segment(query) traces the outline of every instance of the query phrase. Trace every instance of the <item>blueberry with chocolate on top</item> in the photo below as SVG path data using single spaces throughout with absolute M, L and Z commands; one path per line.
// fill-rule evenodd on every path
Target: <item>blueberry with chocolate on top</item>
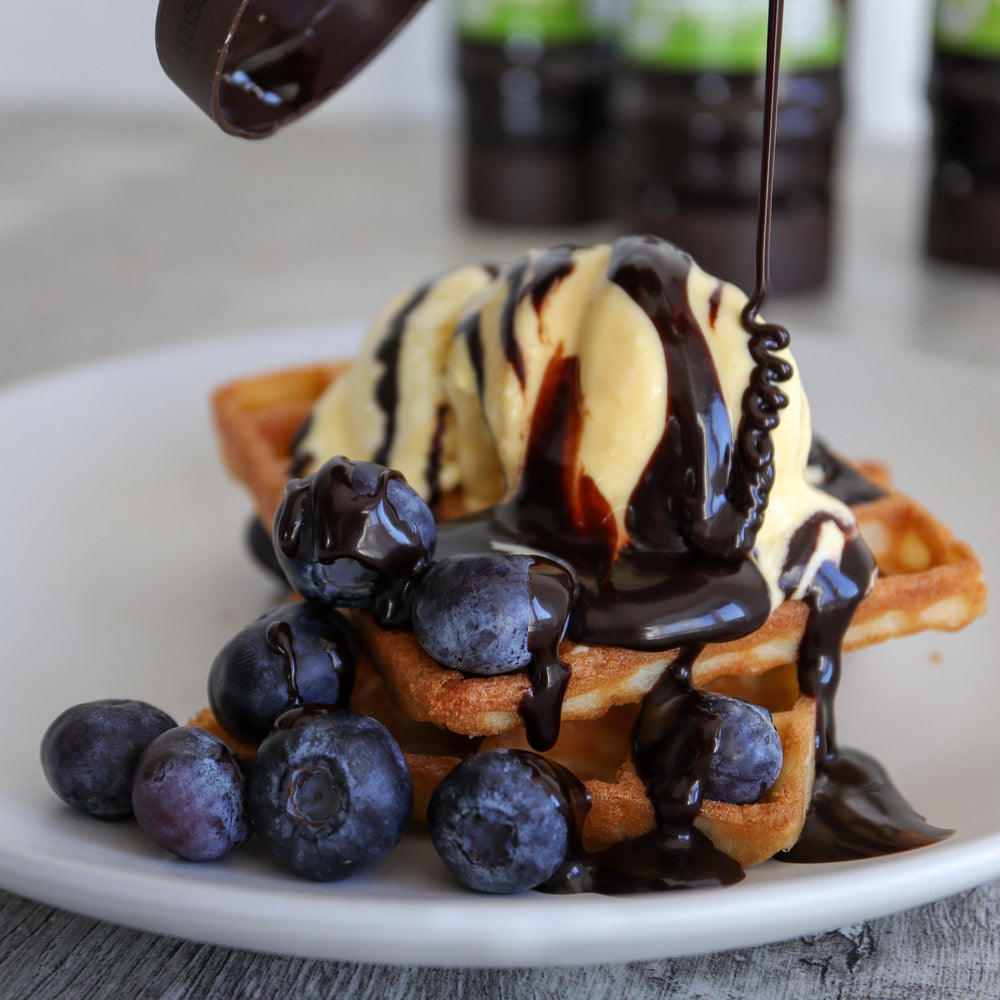
M 247 768 L 231 748 L 215 736 L 199 728 L 184 726 L 164 732 L 147 746 L 136 767 L 132 787 L 133 808 L 140 828 L 163 848 L 187 860 L 200 861 L 215 860 L 228 854 L 245 842 L 250 831 L 247 807 Z
M 492 553 L 451 556 L 436 563 L 419 584 L 412 611 L 413 632 L 424 650 L 441 665 L 475 676 L 488 676 L 512 672 L 530 663 L 529 632 L 533 619 L 530 579 L 531 556 Z
M 259 517 L 254 515 L 248 520 L 244 534 L 245 543 L 248 551 L 257 565 L 279 581 L 283 585 L 287 583 L 284 573 L 277 559 L 274 549 L 271 531 L 262 522 Z
M 239 741 L 258 742 L 270 731 L 276 718 L 290 707 L 305 703 L 345 704 L 350 693 L 358 654 L 358 641 L 353 626 L 336 610 L 294 600 L 270 611 L 240 631 L 219 651 L 210 668 L 208 683 L 209 705 L 224 729 Z
M 743 700 L 707 692 L 705 696 L 706 707 L 721 719 L 715 752 L 712 757 L 703 791 L 703 798 L 740 805 L 756 802 L 774 785 L 780 774 L 783 762 L 783 747 L 768 709 Z
M 290 584 L 307 599 L 335 606 L 371 607 L 382 589 L 397 587 L 429 564 L 436 542 L 436 527 L 431 510 L 400 474 L 372 462 L 354 462 L 340 456 L 327 462 L 316 473 L 289 482 L 273 523 L 274 552 Z
M 527 751 L 501 749 L 478 752 L 457 765 L 438 786 L 429 801 L 427 819 L 432 842 L 443 862 L 461 883 L 480 892 L 504 894 L 522 892 L 540 886 L 555 874 L 565 860 L 573 835 L 566 809 L 540 774 L 536 762 L 545 760 Z
M 133 773 L 142 752 L 158 735 L 178 725 L 168 714 L 145 702 L 125 699 L 110 699 L 79 704 L 64 711 L 48 727 L 41 744 L 41 763 L 47 780 L 53 790 L 64 802 L 97 818 L 115 819 L 130 815 L 132 811 L 131 792 Z
M 249 790 L 249 813 L 261 842 L 274 856 L 303 876 L 322 881 L 339 880 L 367 870 L 396 846 L 408 826 L 412 804 L 412 781 L 400 749 L 388 731 L 376 720 L 347 711 L 335 709 L 324 714 L 305 713 L 286 728 L 276 729 L 262 744 L 252 767 Z

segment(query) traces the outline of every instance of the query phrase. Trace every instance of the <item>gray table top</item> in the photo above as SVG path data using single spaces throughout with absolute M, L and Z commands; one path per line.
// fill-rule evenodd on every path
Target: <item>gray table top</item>
M 0 112 L 4 141 L 0 147 L 0 384 L 130 349 L 236 331 L 370 315 L 392 289 L 466 259 L 511 259 L 531 244 L 598 239 L 612 231 L 601 226 L 565 231 L 510 231 L 468 223 L 455 210 L 454 143 L 442 130 L 305 123 L 266 143 L 250 144 L 224 137 L 193 114 L 170 120 L 13 109 Z M 73 915 L 0 891 L 0 996 L 6 1000 L 118 996 L 170 998 L 332 994 L 362 997 L 587 995 L 597 997 L 983 997 L 1000 991 L 1000 881 L 909 912 L 790 942 L 681 960 L 545 970 L 420 970 L 266 956 L 164 938 Z M 771 305 L 782 322 L 836 334 L 859 322 L 880 338 L 1000 367 L 1000 337 L 995 336 L 1000 277 L 926 262 L 919 253 L 924 157 L 920 149 L 870 146 L 845 152 L 837 268 L 828 291 Z

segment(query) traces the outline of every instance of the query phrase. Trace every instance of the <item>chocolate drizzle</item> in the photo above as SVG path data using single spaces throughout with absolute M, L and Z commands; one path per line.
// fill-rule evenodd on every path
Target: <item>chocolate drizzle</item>
M 880 764 L 860 751 L 840 748 L 836 741 L 834 702 L 841 671 L 841 648 L 852 614 L 869 587 L 861 583 L 875 574 L 875 561 L 858 534 L 845 539 L 844 552 L 838 564 L 827 561 L 821 567 L 804 596 L 812 608 L 799 654 L 798 679 L 801 691 L 816 698 L 816 779 L 812 803 L 799 842 L 778 859 L 792 862 L 846 860 L 898 852 L 937 842 L 953 832 L 930 826 L 904 799 Z M 791 569 L 796 554 L 815 546 L 808 538 L 821 531 L 821 519 L 813 518 L 796 533 L 789 550 L 789 568 L 782 585 L 793 586 L 796 573 Z
M 874 501 L 886 496 L 885 492 L 852 466 L 845 462 L 832 452 L 821 439 L 814 436 L 812 442 L 808 459 L 809 467 L 819 471 L 819 476 L 816 486 L 845 503 L 854 506 Z
M 573 775 L 557 765 L 546 776 L 568 819 L 576 824 L 570 836 L 566 863 L 540 888 L 546 892 L 563 894 L 585 891 L 616 895 L 639 892 L 728 885 L 741 881 L 744 873 L 737 863 L 714 847 L 693 825 L 701 804 L 701 788 L 716 746 L 720 719 L 710 711 L 701 692 L 690 685 L 691 668 L 701 647 L 691 646 L 680 655 L 646 697 L 632 737 L 633 758 L 646 786 L 657 817 L 657 831 L 593 853 L 583 849 L 581 831 L 589 801 L 584 788 Z
M 789 852 L 775 856 L 783 862 L 811 863 L 876 857 L 930 845 L 950 836 L 954 831 L 935 827 L 927 823 L 899 793 L 883 766 L 873 758 L 858 750 L 844 748 L 827 757 L 818 773 L 809 812 L 801 836 Z
M 536 311 L 540 310 L 546 297 L 554 286 L 573 269 L 573 247 L 568 245 L 550 247 L 535 256 L 525 258 L 508 273 L 508 292 L 502 308 L 500 320 L 500 341 L 508 361 L 523 388 L 526 380 L 526 375 L 523 356 L 514 332 L 516 312 L 521 302 L 529 295 Z
M 425 476 L 428 487 L 428 494 L 427 501 L 429 506 L 433 507 L 439 502 L 441 493 L 440 484 L 440 476 L 444 445 L 444 436 L 447 424 L 447 407 L 444 403 L 440 403 L 437 408 L 435 416 L 435 430 L 432 438 Z
M 396 415 L 399 393 L 398 379 L 399 355 L 408 319 L 426 297 L 432 286 L 429 282 L 416 290 L 392 318 L 387 331 L 375 355 L 376 359 L 383 364 L 383 370 L 375 388 L 375 397 L 385 416 L 383 440 L 373 456 L 374 461 L 383 465 L 389 464 L 389 456 L 395 436 Z
M 290 706 L 302 704 L 302 699 L 298 686 L 297 677 L 296 660 L 292 643 L 292 630 L 286 621 L 278 620 L 269 624 L 265 630 L 264 636 L 266 644 L 283 658 L 285 678 L 288 693 Z
M 456 327 L 455 337 L 464 339 L 467 345 L 470 361 L 472 365 L 476 380 L 478 399 L 483 400 L 485 380 L 481 326 L 481 313 L 476 309 L 462 317 Z
M 556 562 L 540 557 L 533 557 L 528 569 L 528 585 L 532 603 L 533 619 L 528 632 L 528 651 L 531 657 L 529 668 L 530 687 L 523 697 L 520 709 L 530 744 L 538 750 L 551 749 L 558 737 L 561 707 L 569 677 L 569 669 L 557 652 L 565 633 L 570 613 L 577 595 L 576 581 L 572 573 Z
M 286 709 L 301 708 L 307 703 L 300 690 L 298 660 L 295 650 L 293 630 L 289 622 L 279 618 L 268 624 L 264 632 L 265 643 L 282 657 L 284 668 L 284 675 L 288 699 Z M 346 707 L 354 685 L 357 651 L 351 648 L 343 633 L 338 631 L 331 623 L 330 627 L 320 631 L 318 638 L 328 657 L 332 668 L 337 677 L 337 706 Z M 306 676 L 304 683 L 308 689 L 309 680 Z
M 332 567 L 343 562 L 349 563 L 359 606 L 370 606 L 374 600 L 375 618 L 385 627 L 398 627 L 408 620 L 412 591 L 429 564 L 434 544 L 421 538 L 418 526 L 407 521 L 397 510 L 390 495 L 392 482 L 403 479 L 399 473 L 382 467 L 368 489 L 359 487 L 355 467 L 364 464 L 341 458 L 329 461 L 313 475 L 286 483 L 285 496 L 274 523 L 274 540 L 277 549 L 288 559 L 295 559 L 301 545 L 307 546 L 321 567 Z M 347 588 L 346 578 L 340 586 Z

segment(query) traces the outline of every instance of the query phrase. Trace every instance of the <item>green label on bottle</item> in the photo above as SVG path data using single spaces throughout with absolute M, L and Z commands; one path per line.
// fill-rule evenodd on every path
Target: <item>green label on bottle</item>
M 632 63 L 665 69 L 752 72 L 763 68 L 766 57 L 768 0 L 628 0 L 620 26 L 619 43 L 624 54 Z M 796 0 L 785 5 L 781 55 L 783 69 L 825 68 L 837 65 L 843 57 L 846 29 L 845 5 L 837 0 Z
M 455 0 L 457 28 L 461 37 L 469 40 L 487 42 L 501 42 L 516 36 L 530 36 L 545 42 L 567 43 L 593 41 L 600 33 L 599 22 L 592 4 L 586 0 Z
M 940 49 L 964 55 L 993 57 L 1000 56 L 1000 0 L 937 0 L 935 19 L 935 44 Z

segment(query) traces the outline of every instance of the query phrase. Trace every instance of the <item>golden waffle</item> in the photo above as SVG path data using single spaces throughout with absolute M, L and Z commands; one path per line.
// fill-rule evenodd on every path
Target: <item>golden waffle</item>
M 212 405 L 225 463 L 231 474 L 248 488 L 262 523 L 269 526 L 282 497 L 289 470 L 289 456 L 294 436 L 308 415 L 314 402 L 330 382 L 348 368 L 348 363 L 300 367 L 241 380 L 220 388 L 213 396 Z
M 986 589 L 980 565 L 972 549 L 912 499 L 890 488 L 886 497 L 855 508 L 860 530 L 874 553 L 881 575 L 857 610 L 844 642 L 845 652 L 928 629 L 959 630 L 985 611 Z M 263 523 L 269 524 L 281 499 L 290 464 L 291 441 L 319 394 L 347 365 L 341 364 L 291 369 L 241 380 L 218 390 L 212 403 L 228 469 L 249 489 Z M 412 719 L 443 726 L 468 736 L 494 736 L 520 726 L 518 707 L 529 683 L 526 671 L 488 678 L 468 677 L 440 666 L 422 650 L 412 633 L 380 631 L 365 614 L 354 615 L 364 642 L 396 706 Z M 561 716 L 566 721 L 599 718 L 613 706 L 640 701 L 678 652 L 654 653 L 617 648 L 584 646 L 565 641 L 559 653 L 572 669 Z M 779 665 L 795 661 L 809 611 L 803 602 L 787 601 L 777 608 L 762 628 L 742 639 L 707 646 L 694 665 L 693 682 L 700 687 L 723 675 L 757 675 Z M 888 490 L 888 473 L 883 465 L 860 465 L 862 471 Z
M 844 652 L 929 629 L 958 631 L 985 611 L 986 590 L 980 566 L 970 547 L 954 538 L 945 526 L 905 495 L 894 492 L 856 510 L 860 531 L 871 544 L 881 572 L 873 588 L 858 607 L 844 641 Z M 440 667 L 421 647 L 411 632 L 390 632 L 379 629 L 366 614 L 353 615 L 363 641 L 397 705 L 411 717 L 442 725 L 466 735 L 493 735 L 519 725 L 518 707 L 530 684 L 526 672 L 479 679 Z M 586 647 L 566 640 L 559 649 L 571 672 L 562 711 L 563 721 L 596 718 L 613 706 L 640 700 L 679 652 L 652 653 L 615 647 Z M 693 667 L 693 682 L 699 687 L 726 675 L 754 675 L 795 660 L 810 609 L 801 601 L 786 601 L 774 611 L 764 626 L 752 634 L 733 641 L 707 645 Z
M 815 706 L 812 699 L 798 695 L 793 670 L 780 669 L 744 682 L 737 678 L 712 687 L 731 695 L 744 697 L 770 708 L 783 746 L 784 762 L 775 786 L 756 803 L 740 806 L 713 801 L 704 801 L 695 825 L 719 848 L 747 868 L 793 846 L 800 833 L 811 796 L 814 771 Z M 599 720 L 564 723 L 558 743 L 544 755 L 566 766 L 583 781 L 592 802 L 583 827 L 584 846 L 597 851 L 617 842 L 640 836 L 655 829 L 654 811 L 630 759 L 630 736 L 639 705 L 616 707 Z M 392 704 L 378 675 L 362 657 L 350 707 L 379 720 L 393 733 L 404 753 L 414 784 L 413 819 L 424 823 L 428 800 L 439 783 L 460 760 L 477 750 L 503 747 L 529 749 L 522 729 L 482 740 L 460 738 L 444 729 L 409 719 Z M 233 746 L 244 759 L 252 760 L 257 747 L 232 739 L 206 707 L 188 722 L 217 734 Z
M 460 759 L 481 748 L 528 746 L 517 708 L 529 684 L 526 673 L 475 679 L 440 667 L 421 649 L 411 633 L 382 631 L 364 613 L 352 613 L 372 663 L 361 663 L 351 707 L 381 720 L 399 740 L 414 779 L 414 819 L 423 820 L 432 790 Z M 706 801 L 696 824 L 717 846 L 745 866 L 753 865 L 796 843 L 813 789 L 815 705 L 797 691 L 794 663 L 808 614 L 805 603 L 789 601 L 780 606 L 760 630 L 735 642 L 708 645 L 694 665 L 693 683 L 771 708 L 784 750 L 784 765 L 776 786 L 757 803 L 743 806 Z M 629 758 L 629 736 L 641 699 L 677 654 L 581 646 L 567 641 L 559 651 L 571 668 L 560 739 L 547 755 L 565 764 L 584 781 L 593 802 L 584 827 L 585 845 L 594 850 L 651 831 L 655 824 L 652 806 Z M 927 629 L 959 630 L 984 611 L 986 593 L 980 565 L 971 549 L 911 499 L 891 489 L 886 497 L 856 508 L 859 526 L 879 565 L 880 577 L 857 611 L 843 647 L 846 651 Z M 249 489 L 262 522 L 269 524 L 281 499 L 290 464 L 291 442 L 321 391 L 346 365 L 315 366 L 262 375 L 224 386 L 212 400 L 227 467 Z M 870 478 L 889 489 L 885 467 L 869 464 L 859 467 Z M 208 710 L 193 720 L 223 735 Z

